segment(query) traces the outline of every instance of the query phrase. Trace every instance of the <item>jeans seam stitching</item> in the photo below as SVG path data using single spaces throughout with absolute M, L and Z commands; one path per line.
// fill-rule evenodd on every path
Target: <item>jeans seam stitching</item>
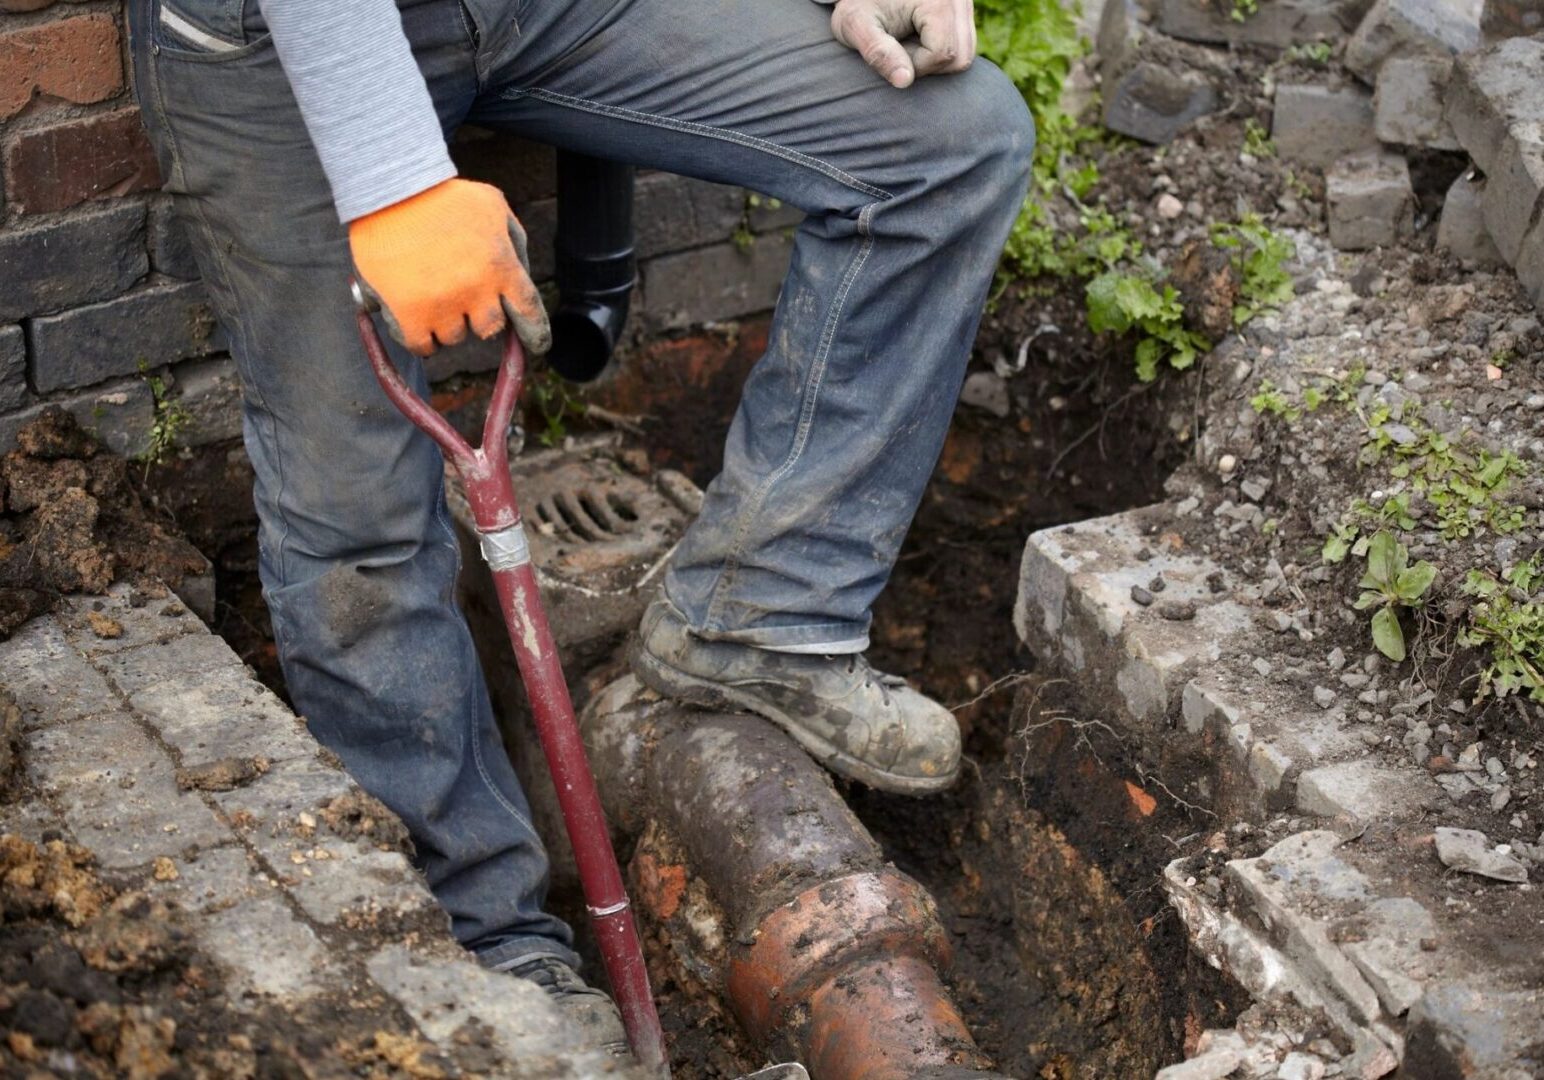
M 493 782 L 486 769 L 477 730 L 474 724 L 471 736 L 474 762 L 480 777 L 497 803 L 501 806 L 534 837 L 539 845 L 539 843 L 533 823 L 520 813 L 517 808 L 506 799 Z
M 785 460 L 753 493 L 749 505 L 740 513 L 734 539 L 719 576 L 711 588 L 705 623 L 710 630 L 720 618 L 729 593 L 733 590 L 741 556 L 754 518 L 758 515 L 774 485 L 790 472 L 803 454 L 812 425 L 831 346 L 851 289 L 866 263 L 874 242 L 871 226 L 872 215 L 878 203 L 869 203 L 859 211 L 858 227 L 863 243 L 843 279 L 822 333 L 815 357 L 805 381 L 805 397 L 793 443 Z
M 561 94 L 541 88 L 531 87 L 508 91 L 503 95 L 507 100 L 527 96 L 594 113 L 684 133 L 694 134 L 729 142 L 766 153 L 820 173 L 848 187 L 879 200 L 888 200 L 894 197 L 891 193 L 862 181 L 836 166 L 799 151 L 731 129 L 711 126 Z

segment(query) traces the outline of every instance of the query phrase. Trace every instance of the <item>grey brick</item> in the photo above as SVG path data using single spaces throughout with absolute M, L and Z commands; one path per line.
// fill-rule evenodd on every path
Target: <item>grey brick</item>
M 1488 43 L 1516 36 L 1534 35 L 1544 29 L 1544 0 L 1484 0 L 1481 10 L 1481 29 L 1483 37 Z
M 69 642 L 63 629 L 53 616 L 44 616 L 27 623 L 8 640 L 0 643 L 0 668 L 5 686 L 23 712 L 24 725 L 31 726 L 75 720 L 86 716 L 116 713 L 122 709 L 119 700 L 105 680 Z
M 1492 173 L 1509 127 L 1520 124 L 1544 125 L 1544 96 L 1537 92 L 1544 79 L 1544 41 L 1531 38 L 1514 38 L 1460 57 L 1456 62 L 1445 105 L 1445 116 L 1454 135 L 1484 173 Z
M 551 146 L 501 132 L 496 132 L 464 124 L 449 145 L 452 158 L 463 176 L 501 187 L 523 223 L 527 204 L 552 197 L 556 193 L 555 151 Z
M 1442 793 L 1430 779 L 1407 768 L 1393 768 L 1364 758 L 1306 770 L 1297 782 L 1297 807 L 1301 812 L 1328 817 L 1340 817 L 1360 822 L 1409 820 L 1421 814 L 1427 803 Z
M 131 458 L 145 451 L 149 443 L 149 433 L 154 421 L 153 395 L 142 379 L 132 379 L 66 396 L 54 402 L 73 414 L 83 427 L 92 432 L 113 452 Z M 14 448 L 17 433 L 40 414 L 45 405 L 35 404 L 25 409 L 0 416 L 0 454 Z
M 658 327 L 678 328 L 704 322 L 731 319 L 771 309 L 775 305 L 791 252 L 791 242 L 784 237 L 773 235 L 756 238 L 745 252 L 731 243 L 647 260 L 642 269 L 644 309 L 649 322 Z
M 635 184 L 635 244 L 638 257 L 643 259 L 727 240 L 732 236 L 746 210 L 746 195 L 742 189 L 664 173 L 641 176 Z
M 1231 43 L 1259 45 L 1283 49 L 1297 43 L 1319 40 L 1335 40 L 1354 29 L 1368 6 L 1368 0 L 1270 0 L 1242 21 L 1232 17 L 1232 5 L 1204 0 L 1158 0 L 1156 12 L 1156 27 L 1162 32 L 1182 39 L 1214 44 Z
M 1438 226 L 1437 246 L 1450 252 L 1459 258 L 1484 267 L 1501 265 L 1503 260 L 1485 225 L 1482 204 L 1485 181 L 1467 173 L 1456 179 L 1450 187 L 1445 197 Z
M 147 886 L 152 895 L 175 901 L 187 911 L 212 913 L 272 889 L 258 875 L 258 867 L 244 847 L 234 844 L 227 847 L 205 849 L 172 857 L 178 876 L 170 881 L 153 881 Z
M 1383 63 L 1391 57 L 1417 55 L 1451 56 L 1476 48 L 1480 42 L 1477 13 L 1445 0 L 1376 0 L 1347 44 L 1344 61 L 1348 68 L 1369 84 L 1374 82 Z
M 353 789 L 355 785 L 344 771 L 324 764 L 313 755 L 280 762 L 255 781 L 234 790 L 215 794 L 213 798 L 227 816 L 242 812 L 251 816 L 254 830 L 269 831 L 292 828 L 301 812 L 313 812 L 322 804 Z
M 1386 143 L 1455 151 L 1461 148 L 1443 116 L 1443 103 L 1452 69 L 1452 61 L 1441 56 L 1391 57 L 1379 70 L 1374 100 L 1375 129 L 1378 139 Z
M 163 643 L 184 634 L 196 632 L 207 635 L 207 629 L 195 619 L 168 616 L 162 613 L 168 606 L 178 602 L 174 595 L 169 594 L 163 599 L 141 598 L 139 606 L 135 606 L 136 590 L 124 583 L 112 585 L 105 596 L 74 595 L 64 599 L 57 617 L 77 650 L 90 661 L 105 654 L 124 651 L 154 642 Z M 121 634 L 113 638 L 99 637 L 92 628 L 89 620 L 92 613 L 108 616 L 119 624 Z
M 1216 110 L 1220 100 L 1212 80 L 1204 73 L 1175 62 L 1171 57 L 1138 58 L 1103 79 L 1103 120 L 1105 126 L 1119 133 L 1152 144 L 1166 143 L 1193 121 Z
M 168 682 L 176 684 L 227 668 L 234 661 L 239 662 L 230 648 L 222 639 L 207 633 L 193 633 L 117 652 L 103 653 L 92 658 L 94 664 L 122 693 L 131 696 Z
M 194 280 L 200 277 L 187 227 L 174 209 L 169 198 L 161 198 L 152 203 L 148 217 L 148 239 L 150 263 L 153 269 L 162 274 L 184 280 Z
M 149 286 L 109 301 L 30 321 L 29 332 L 33 383 L 40 392 L 91 385 L 112 377 L 133 374 L 144 366 L 157 367 L 186 358 L 206 355 L 226 349 L 225 337 L 215 318 L 202 284 L 193 282 Z
M 246 838 L 275 871 L 285 879 L 285 886 L 311 920 L 323 925 L 335 925 L 346 916 L 405 915 L 435 906 L 433 894 L 402 853 L 381 850 L 365 843 L 341 840 L 320 826 L 309 838 L 294 831 L 292 824 L 254 829 Z
M 315 755 L 317 744 L 304 725 L 284 703 L 237 662 L 186 680 L 171 680 L 145 689 L 129 697 L 131 706 L 145 716 L 163 740 L 180 754 L 184 766 L 206 763 L 228 757 L 266 757 L 274 762 Z
M 245 993 L 269 995 L 286 1005 L 300 1004 L 322 992 L 339 975 L 336 962 L 310 927 L 300 921 L 278 895 L 270 894 L 250 898 L 201 920 L 196 927 L 197 938 L 229 976 L 233 1000 Z
M 404 1006 L 426 1036 L 442 1046 L 450 1046 L 456 1032 L 472 1020 L 486 1026 L 503 1058 L 520 1064 L 534 1076 L 598 1075 L 611 1072 L 615 1066 L 591 1048 L 586 1052 L 581 1031 L 534 984 L 482 969 L 466 954 L 416 955 L 403 945 L 394 944 L 381 949 L 365 964 L 371 978 Z
M 1482 205 L 1485 224 L 1503 259 L 1510 264 L 1517 262 L 1526 236 L 1539 216 L 1541 195 L 1544 191 L 1544 141 L 1514 129 L 1504 141 L 1487 176 Z
M 75 837 L 95 852 L 104 867 L 117 868 L 142 865 L 191 845 L 208 846 L 228 841 L 232 836 L 197 794 L 178 791 L 171 759 L 125 714 L 79 720 L 36 730 L 28 737 L 28 764 L 46 790 L 52 790 Z
M 1401 155 L 1381 152 L 1351 156 L 1338 162 L 1326 173 L 1326 210 L 1331 241 L 1340 250 L 1362 250 L 1394 244 L 1412 235 L 1415 200 L 1407 163 Z
M 177 365 L 171 372 L 174 393 L 188 420 L 180 435 L 180 440 L 191 447 L 240 437 L 242 431 L 242 394 L 239 374 L 234 361 L 227 356 L 205 361 L 190 361 Z
M 1326 167 L 1344 156 L 1378 148 L 1372 96 L 1357 86 L 1330 87 L 1308 84 L 1281 84 L 1276 91 L 1271 135 L 1283 158 Z
M 1413 1080 L 1446 1080 L 1449 1076 L 1520 1079 L 1533 1073 L 1538 1060 L 1538 1033 L 1544 1029 L 1544 997 L 1533 984 L 1524 989 L 1511 990 L 1494 978 L 1488 966 L 1468 973 L 1473 979 L 1471 984 L 1430 986 L 1410 1011 L 1406 1035 L 1406 1050 L 1401 1074 Z
M 142 204 L 124 200 L 101 211 L 83 211 L 57 221 L 0 232 L 0 310 L 0 321 L 8 321 L 101 300 L 122 292 L 145 274 L 150 266 L 145 248 L 145 211 Z
M 748 198 L 755 198 L 757 202 L 749 205 L 749 222 L 751 230 L 758 234 L 797 227 L 803 220 L 806 214 L 800 208 L 789 203 L 748 192 Z
M 24 332 L 19 325 L 0 326 L 0 410 L 16 409 L 26 405 L 31 396 L 26 380 L 26 352 Z

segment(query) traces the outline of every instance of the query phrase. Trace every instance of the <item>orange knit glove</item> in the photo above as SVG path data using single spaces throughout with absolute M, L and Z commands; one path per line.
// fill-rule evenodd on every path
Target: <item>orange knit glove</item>
M 351 222 L 348 231 L 354 263 L 362 287 L 382 305 L 390 332 L 413 353 L 426 357 L 439 346 L 452 346 L 464 341 L 468 327 L 482 339 L 500 333 L 509 318 L 528 353 L 542 354 L 550 347 L 551 333 L 545 308 L 529 275 L 525 234 L 498 188 L 480 183 L 452 178 L 404 200 Z

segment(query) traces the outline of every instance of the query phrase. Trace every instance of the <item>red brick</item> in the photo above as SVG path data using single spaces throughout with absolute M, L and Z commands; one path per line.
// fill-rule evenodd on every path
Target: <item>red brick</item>
M 161 184 L 156 161 L 141 123 L 138 109 L 132 108 L 60 123 L 22 133 L 5 151 L 6 193 L 12 206 L 23 214 L 59 211 L 101 195 L 120 195 L 157 187 Z
M 63 19 L 0 34 L 0 121 L 19 113 L 37 92 L 81 105 L 105 100 L 123 90 L 124 80 L 119 31 L 114 18 L 105 12 Z

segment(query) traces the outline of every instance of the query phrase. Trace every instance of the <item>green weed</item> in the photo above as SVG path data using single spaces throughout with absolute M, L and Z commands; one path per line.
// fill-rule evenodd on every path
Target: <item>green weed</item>
M 1214 245 L 1231 253 L 1233 263 L 1241 275 L 1239 299 L 1233 310 L 1234 325 L 1242 325 L 1263 312 L 1271 310 L 1292 299 L 1294 292 L 1293 280 L 1285 265 L 1296 255 L 1296 248 L 1291 240 L 1269 229 L 1256 215 L 1247 214 L 1236 223 L 1217 223 L 1212 226 L 1211 237 Z
M 1110 269 L 1091 280 L 1085 290 L 1090 329 L 1096 332 L 1124 333 L 1135 330 L 1141 335 L 1135 355 L 1138 377 L 1144 381 L 1154 380 L 1162 363 L 1179 371 L 1191 367 L 1199 355 L 1211 348 L 1211 343 L 1203 336 L 1184 327 L 1182 306 L 1176 291 L 1171 285 L 1163 285 L 1160 290 L 1150 281 L 1136 274 Z
M 184 435 L 193 418 L 180 399 L 173 397 L 163 376 L 150 373 L 148 362 L 141 360 L 138 367 L 140 375 L 152 393 L 153 405 L 152 423 L 148 434 L 147 447 L 136 459 L 144 463 L 147 474 L 150 467 L 164 463 L 180 449 Z
M 1276 147 L 1267 130 L 1252 116 L 1246 120 L 1243 152 L 1257 159 L 1275 157 Z
M 1535 702 L 1544 703 L 1544 602 L 1537 593 L 1544 579 L 1539 553 L 1501 578 L 1476 569 L 1468 572 L 1463 592 L 1476 599 L 1466 628 L 1457 637 L 1462 645 L 1489 649 L 1490 660 L 1480 673 L 1480 696 L 1502 697 L 1523 691 Z
M 1406 658 L 1406 644 L 1399 616 L 1399 608 L 1416 608 L 1424 604 L 1424 598 L 1436 578 L 1436 566 L 1424 560 L 1410 566 L 1408 549 L 1388 530 L 1381 530 L 1369 539 L 1366 551 L 1367 568 L 1358 586 L 1363 590 L 1355 605 L 1357 610 L 1377 609 L 1370 622 L 1374 646 L 1392 661 L 1401 662 Z

